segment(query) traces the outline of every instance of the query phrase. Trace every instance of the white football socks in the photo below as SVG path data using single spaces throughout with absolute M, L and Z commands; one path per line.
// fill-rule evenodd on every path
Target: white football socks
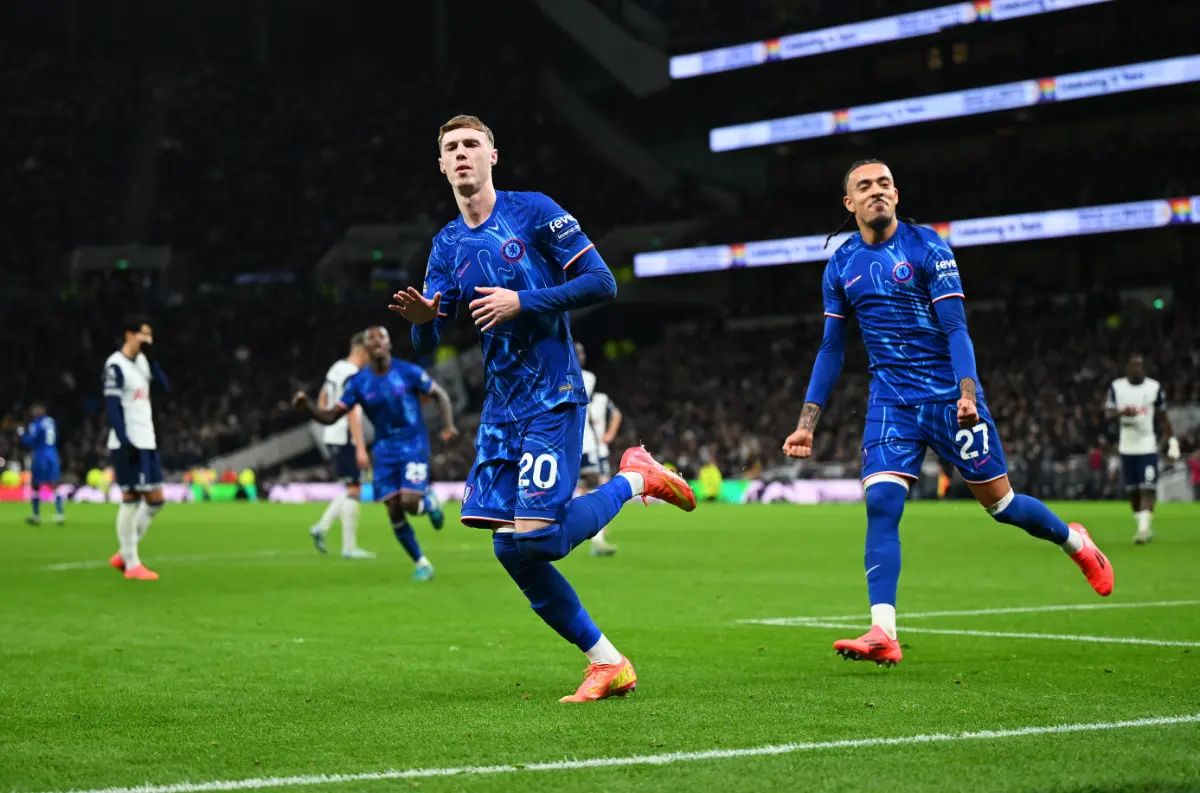
M 617 475 L 625 478 L 629 481 L 631 488 L 633 498 L 642 495 L 644 491 L 644 478 L 642 474 L 632 471 L 622 471 Z
M 607 540 L 606 536 L 607 526 L 600 529 L 592 538 L 593 541 L 597 541 L 604 544 Z
M 139 542 L 144 537 L 154 518 L 162 508 L 163 504 L 153 504 L 143 501 L 138 507 L 135 520 L 136 532 L 137 538 Z
M 611 665 L 620 663 L 622 656 L 611 642 L 602 633 L 600 637 L 592 647 L 584 652 L 590 663 Z
M 357 548 L 357 532 L 360 508 L 360 501 L 343 495 L 340 501 L 340 507 L 342 527 L 342 548 L 344 553 Z
M 1142 510 L 1134 513 L 1138 533 L 1145 534 L 1151 530 L 1152 515 L 1152 510 Z
M 1074 555 L 1084 548 L 1084 543 L 1082 535 L 1073 528 L 1068 528 L 1068 539 L 1059 545 L 1070 557 Z
M 873 604 L 870 609 L 872 624 L 881 628 L 890 638 L 894 639 L 897 637 L 896 624 L 896 610 L 894 604 Z
M 138 555 L 137 513 L 140 505 L 135 502 L 122 502 L 118 509 L 116 524 L 116 529 L 120 554 L 127 570 L 138 566 L 140 562 Z
M 330 501 L 321 517 L 314 526 L 319 532 L 324 533 L 328 532 L 331 527 L 333 522 L 341 513 L 344 501 L 348 498 L 345 494 L 341 494 Z

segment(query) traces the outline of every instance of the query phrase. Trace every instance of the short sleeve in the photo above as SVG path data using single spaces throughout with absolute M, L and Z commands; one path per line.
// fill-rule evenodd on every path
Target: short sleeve
M 443 252 L 444 249 L 440 242 L 439 237 L 435 237 L 427 264 L 427 269 L 422 291 L 425 297 L 431 297 L 436 293 L 440 292 L 442 296 L 441 307 L 441 314 L 450 317 L 455 316 L 457 303 L 460 297 L 457 284 L 452 274 L 453 262 L 448 261 Z
M 423 394 L 428 394 L 433 390 L 435 383 L 431 376 L 425 370 L 418 368 L 414 369 L 413 373 L 415 382 L 414 384 L 417 390 Z
M 532 213 L 533 237 L 535 244 L 545 257 L 564 269 L 568 269 L 579 257 L 595 247 L 582 231 L 579 223 L 575 218 L 552 199 L 540 193 L 533 193 Z
M 344 389 L 338 403 L 347 409 L 352 408 L 356 405 L 361 403 L 361 394 L 359 388 L 359 378 L 352 376 L 346 381 Z
M 124 384 L 124 377 L 120 367 L 114 363 L 108 365 L 105 370 L 103 380 L 103 392 L 105 397 L 114 396 L 121 397 Z
M 822 281 L 823 303 L 825 316 L 845 319 L 849 313 L 849 308 L 844 291 L 840 283 L 834 259 L 830 259 L 826 266 Z
M 929 249 L 922 264 L 929 297 L 932 302 L 952 297 L 966 299 L 956 261 L 950 248 L 939 242 L 929 244 Z

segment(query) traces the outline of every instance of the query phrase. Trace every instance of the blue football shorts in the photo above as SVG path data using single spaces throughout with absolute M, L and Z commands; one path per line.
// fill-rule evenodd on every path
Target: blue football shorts
M 500 423 L 481 423 L 476 441 L 477 455 L 467 480 L 461 520 L 467 526 L 490 529 L 510 524 L 516 519 L 556 520 L 563 507 L 571 500 L 577 483 L 581 459 L 586 405 L 568 403 L 520 421 Z
M 975 427 L 967 429 L 958 425 L 956 403 L 928 403 L 912 406 L 868 405 L 862 445 L 862 476 L 864 480 L 875 474 L 890 473 L 914 480 L 918 478 L 926 449 L 931 449 L 942 459 L 956 467 L 966 482 L 973 484 L 986 483 L 1007 475 L 1007 465 L 1000 437 L 986 403 L 980 400 L 977 404 L 980 420 Z

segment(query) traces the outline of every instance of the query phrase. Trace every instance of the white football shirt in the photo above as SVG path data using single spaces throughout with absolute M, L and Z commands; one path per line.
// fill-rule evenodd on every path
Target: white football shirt
M 1112 381 L 1105 407 L 1120 412 L 1129 406 L 1138 409 L 1135 416 L 1118 415 L 1120 426 L 1118 452 L 1123 455 L 1157 454 L 1157 440 L 1154 427 L 1156 412 L 1166 409 L 1165 396 L 1159 382 L 1148 376 L 1135 386 L 1125 376 Z
M 146 356 L 140 352 L 136 360 L 131 360 L 119 349 L 105 361 L 104 381 L 104 397 L 115 396 L 120 398 L 127 436 L 132 444 L 139 449 L 156 449 L 156 438 L 153 422 L 150 397 L 151 369 Z M 107 446 L 111 450 L 121 448 L 115 430 L 110 429 Z
M 326 406 L 333 406 L 341 399 L 348 379 L 360 370 L 344 358 L 333 363 L 327 372 L 322 390 L 326 397 Z M 323 434 L 323 442 L 330 445 L 344 445 L 350 442 L 348 427 L 348 417 L 344 416 L 337 421 L 325 427 Z
M 611 410 L 611 403 L 607 393 L 597 392 L 592 395 L 588 408 L 588 427 L 585 431 L 585 437 L 589 429 L 596 439 L 596 452 L 599 459 L 603 459 L 609 456 L 609 448 L 603 439 L 607 429 L 608 421 Z

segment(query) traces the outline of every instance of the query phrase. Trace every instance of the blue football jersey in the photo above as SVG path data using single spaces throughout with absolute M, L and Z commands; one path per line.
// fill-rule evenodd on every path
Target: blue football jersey
M 22 445 L 32 450 L 35 456 L 42 453 L 56 453 L 57 437 L 57 430 L 55 420 L 46 414 L 34 419 L 26 428 L 21 438 Z
M 429 447 L 428 434 L 423 420 L 420 397 L 433 389 L 433 381 L 425 371 L 415 364 L 394 358 L 388 371 L 383 374 L 376 373 L 371 365 L 365 366 L 346 381 L 339 403 L 349 409 L 360 404 L 375 429 L 374 455 L 380 459 L 408 459 L 427 455 Z
M 869 245 L 856 233 L 843 243 L 829 260 L 823 276 L 824 314 L 847 319 L 852 313 L 858 320 L 871 371 L 869 405 L 915 405 L 932 402 L 956 401 L 961 394 L 951 362 L 948 340 L 935 314 L 932 304 L 945 298 L 966 298 L 953 252 L 934 230 L 900 221 L 897 231 L 885 244 Z
M 550 198 L 537 192 L 497 191 L 497 201 L 491 216 L 478 228 L 471 229 L 459 215 L 434 237 L 423 291 L 427 297 L 441 291 L 443 313 L 452 318 L 460 310 L 469 315 L 468 303 L 481 296 L 475 287 L 496 286 L 519 291 L 552 287 L 566 283 L 569 266 L 594 246 L 582 231 L 577 220 Z M 588 399 L 572 341 L 567 313 L 522 312 L 514 319 L 480 334 L 486 394 L 480 420 L 487 423 L 514 422 L 545 412 L 564 403 L 586 404 Z

